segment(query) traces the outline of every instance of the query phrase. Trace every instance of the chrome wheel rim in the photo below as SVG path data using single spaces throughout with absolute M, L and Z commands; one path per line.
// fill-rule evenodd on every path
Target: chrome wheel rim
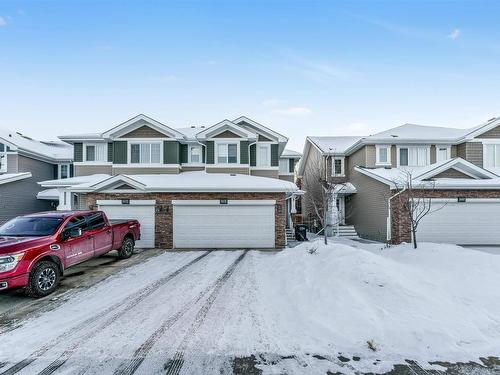
M 40 274 L 38 278 L 38 285 L 41 290 L 46 291 L 53 287 L 56 281 L 56 273 L 54 269 L 50 268 L 45 268 Z

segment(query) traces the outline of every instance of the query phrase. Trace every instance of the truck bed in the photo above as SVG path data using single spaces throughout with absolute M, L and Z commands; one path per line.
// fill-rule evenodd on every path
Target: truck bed
M 109 219 L 109 222 L 111 225 L 115 225 L 127 223 L 134 220 L 135 219 Z

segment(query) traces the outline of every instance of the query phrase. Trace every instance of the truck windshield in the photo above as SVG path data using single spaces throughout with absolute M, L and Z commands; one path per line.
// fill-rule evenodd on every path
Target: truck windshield
M 62 218 L 40 217 L 19 217 L 11 220 L 1 226 L 0 227 L 0 236 L 14 236 L 18 237 L 25 236 L 45 236 L 54 234 L 57 229 L 63 220 Z

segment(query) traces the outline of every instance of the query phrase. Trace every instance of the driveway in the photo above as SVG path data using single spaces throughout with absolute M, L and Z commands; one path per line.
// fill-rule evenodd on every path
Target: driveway
M 257 302 L 254 258 L 257 251 L 191 252 L 165 253 L 108 278 L 93 287 L 81 290 L 71 296 L 69 303 L 63 303 L 43 313 L 2 327 L 0 346 L 0 374 L 194 374 L 261 374 L 263 369 L 277 374 L 360 374 L 355 365 L 364 359 L 348 353 L 339 353 L 332 347 L 330 353 L 311 353 L 304 347 L 291 348 L 274 333 L 272 317 L 266 317 L 266 307 Z M 500 369 L 498 361 L 485 361 L 486 366 L 472 364 L 450 368 L 449 374 L 492 374 Z M 439 371 L 423 370 L 418 363 L 409 362 L 393 370 L 390 374 L 445 374 L 445 366 Z M 258 255 L 273 257 L 275 253 L 269 252 Z M 292 333 L 295 327 L 288 327 Z

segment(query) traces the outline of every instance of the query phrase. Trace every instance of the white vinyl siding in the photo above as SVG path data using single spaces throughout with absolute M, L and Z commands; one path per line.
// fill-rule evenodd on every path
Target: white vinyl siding
M 217 160 L 218 164 L 234 164 L 238 163 L 238 143 L 217 143 Z
M 99 144 L 85 144 L 84 151 L 84 160 L 87 162 L 107 162 L 107 144 L 103 143 L 102 144 L 98 143 Z
M 133 164 L 159 164 L 161 159 L 161 143 L 130 143 L 130 162 Z
M 289 159 L 279 159 L 279 170 L 280 174 L 289 174 Z
M 270 165 L 271 152 L 270 151 L 270 144 L 258 144 L 257 149 L 258 150 L 257 155 L 257 166 L 265 167 L 269 167 Z
M 450 147 L 446 146 L 436 146 L 436 162 L 441 162 L 450 159 Z

